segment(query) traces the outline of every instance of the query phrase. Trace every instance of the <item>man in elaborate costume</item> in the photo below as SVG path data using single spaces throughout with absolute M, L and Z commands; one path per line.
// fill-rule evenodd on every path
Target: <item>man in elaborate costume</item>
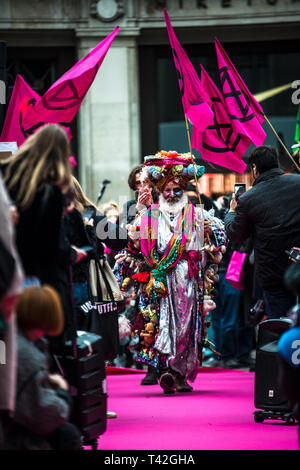
M 184 193 L 184 189 L 195 176 L 197 180 L 204 174 L 204 168 L 194 164 L 190 154 L 179 154 L 174 151 L 169 152 L 161 151 L 155 155 L 146 157 L 141 175 L 143 179 L 159 191 L 159 202 L 140 212 L 131 226 L 127 227 L 131 241 L 124 254 L 118 255 L 116 273 L 123 290 L 128 289 L 129 281 L 133 280 L 139 294 L 139 313 L 132 327 L 133 334 L 139 338 L 137 360 L 154 367 L 160 376 L 160 384 L 165 393 L 188 392 L 193 388 L 186 382 L 195 380 L 201 361 L 202 349 L 205 345 L 206 335 L 206 325 L 204 318 L 215 305 L 211 297 L 214 282 L 217 278 L 217 266 L 221 258 L 221 251 L 225 249 L 225 236 L 222 222 L 206 211 L 201 206 L 195 207 L 190 203 Z

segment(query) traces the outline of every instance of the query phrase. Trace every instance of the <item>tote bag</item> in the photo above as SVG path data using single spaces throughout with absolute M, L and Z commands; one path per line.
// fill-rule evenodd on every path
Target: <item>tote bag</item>
M 110 266 L 105 257 L 99 258 L 94 258 L 90 260 L 89 266 L 88 287 L 89 293 L 89 297 L 92 302 L 96 304 L 113 301 L 118 302 L 123 300 L 123 297 L 116 279 L 114 275 Z
M 225 278 L 227 279 L 234 288 L 241 290 L 244 288 L 244 262 L 247 255 L 246 253 L 242 253 L 237 251 L 234 251 L 229 262 Z
M 123 296 L 120 290 L 119 286 L 110 266 L 105 257 L 91 259 L 89 265 L 88 288 L 91 307 L 86 318 L 87 321 L 86 330 L 101 336 L 103 340 L 104 360 L 112 360 L 117 357 L 119 346 L 119 329 L 118 320 L 119 308 L 123 306 Z

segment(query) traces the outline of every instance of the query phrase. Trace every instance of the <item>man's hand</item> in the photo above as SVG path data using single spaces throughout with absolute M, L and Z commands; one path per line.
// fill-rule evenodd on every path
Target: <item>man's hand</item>
M 128 236 L 131 240 L 135 241 L 139 239 L 140 234 L 139 232 L 136 228 L 136 226 L 129 224 L 127 224 L 126 227 L 127 233 L 128 231 Z
M 86 216 L 83 220 L 84 221 L 84 225 L 88 226 L 86 225 L 88 225 L 93 227 L 94 225 L 94 219 L 90 218 L 89 220 Z
M 153 202 L 152 195 L 152 191 L 150 187 L 148 186 L 143 186 L 143 187 L 139 189 L 139 195 L 137 201 L 136 207 L 138 211 L 142 209 L 144 206 L 148 206 L 152 204 Z
M 124 262 L 129 263 L 129 268 L 133 268 L 135 261 L 133 258 L 126 253 L 120 253 L 115 256 L 116 263 L 118 263 L 119 264 Z
M 9 206 L 9 211 L 12 224 L 15 227 L 17 225 L 19 218 L 19 213 L 16 206 L 12 204 L 12 205 Z
M 115 259 L 118 264 L 120 264 L 124 262 L 125 261 L 129 263 L 130 261 L 131 263 L 132 258 L 126 253 L 120 253 L 116 255 L 114 259 Z
M 212 235 L 213 231 L 212 230 L 212 225 L 210 221 L 206 219 L 204 221 L 204 235 Z
M 76 251 L 77 254 L 75 263 L 76 263 L 80 262 L 83 258 L 87 258 L 87 253 L 83 250 L 82 250 L 79 248 L 73 245 L 72 244 L 72 248 Z
M 296 247 L 293 247 L 293 250 L 295 250 L 299 252 L 300 252 L 300 248 Z M 289 261 L 290 260 L 294 262 L 298 262 L 293 258 L 289 257 Z
M 50 374 L 48 377 L 50 384 L 58 388 L 60 388 L 66 391 L 70 390 L 69 389 L 69 385 L 66 381 L 61 375 L 57 374 Z
M 234 211 L 233 212 L 236 210 L 237 204 L 236 198 L 234 193 L 233 192 L 232 197 L 230 204 L 230 208 L 229 212 L 232 211 L 230 212 Z

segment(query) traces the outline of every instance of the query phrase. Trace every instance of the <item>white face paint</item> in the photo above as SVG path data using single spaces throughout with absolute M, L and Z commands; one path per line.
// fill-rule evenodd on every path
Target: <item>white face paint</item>
M 169 204 L 173 204 L 179 201 L 181 198 L 183 194 L 183 190 L 178 183 L 174 182 L 175 181 L 170 181 L 164 188 L 162 192 L 162 194 L 164 198 Z

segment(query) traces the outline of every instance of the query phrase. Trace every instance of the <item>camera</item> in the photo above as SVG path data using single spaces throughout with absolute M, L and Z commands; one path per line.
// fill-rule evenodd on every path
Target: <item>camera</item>
M 292 258 L 295 261 L 300 261 L 300 251 L 296 250 L 292 248 L 293 249 L 287 250 L 285 250 L 285 253 L 290 257 L 288 258 Z

